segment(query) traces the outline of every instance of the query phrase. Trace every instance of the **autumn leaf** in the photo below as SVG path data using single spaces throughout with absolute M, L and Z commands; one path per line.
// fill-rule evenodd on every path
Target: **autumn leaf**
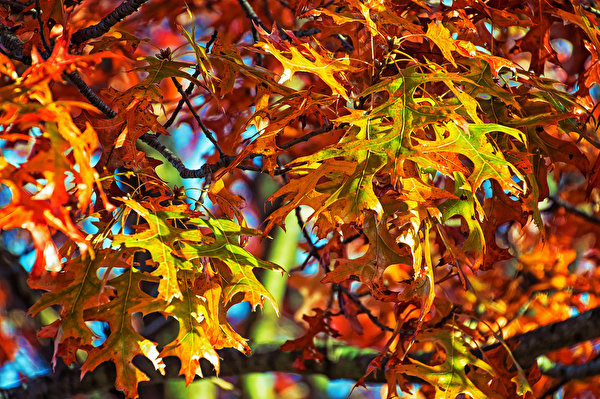
M 202 376 L 202 362 L 222 373 L 231 354 L 242 371 L 279 371 L 293 360 L 298 368 L 344 378 L 381 383 L 388 398 L 395 398 L 397 386 L 419 397 L 528 398 L 561 389 L 563 397 L 600 396 L 590 372 L 597 354 L 590 318 L 600 303 L 597 242 L 600 169 L 597 134 L 600 31 L 593 3 L 573 1 L 523 4 L 457 0 L 439 5 L 425 1 L 319 0 L 194 2 L 174 5 L 138 0 L 121 3 L 40 0 L 4 2 L 0 10 L 0 220 L 3 269 L 0 278 L 0 362 L 24 353 L 26 340 L 44 356 L 31 324 L 20 317 L 24 305 L 45 325 L 38 333 L 54 347 L 54 357 L 87 375 L 107 361 L 116 365 L 116 388 L 135 398 L 140 384 L 164 369 L 164 357 L 178 357 L 186 384 Z M 287 244 L 290 280 L 272 260 L 281 258 L 279 229 L 296 222 L 303 233 Z M 250 358 L 250 343 L 242 333 L 262 340 L 289 340 L 278 350 L 259 352 L 267 361 Z M 340 363 L 337 351 L 319 349 L 315 339 L 332 339 L 358 357 Z M 539 333 L 544 337 L 531 353 L 496 351 L 520 346 Z M 276 372 L 269 386 L 288 393 L 296 382 Z M 282 317 L 276 336 L 264 335 L 262 317 L 271 324 L 271 312 Z M 295 334 L 291 315 L 314 309 Z M 245 396 L 256 396 L 257 382 L 234 387 Z M 25 277 L 30 288 L 44 291 L 36 301 L 20 286 Z M 237 304 L 245 302 L 252 311 L 270 305 L 248 318 Z M 546 355 L 548 367 L 535 367 L 538 354 Z M 566 369 L 581 378 L 556 380 Z M 30 395 L 33 384 L 21 384 L 22 397 Z M 290 359 L 284 349 L 302 352 L 300 359 Z M 70 384 L 74 394 L 91 389 Z M 65 382 L 56 374 L 48 387 Z M 570 328 L 542 327 L 557 322 Z
M 222 300 L 221 287 L 215 279 L 205 279 L 193 272 L 186 271 L 181 273 L 180 282 L 181 291 L 183 295 L 183 299 L 175 299 L 165 309 L 165 314 L 175 317 L 179 324 L 179 334 L 173 342 L 165 346 L 159 356 L 176 356 L 180 358 L 182 365 L 180 374 L 185 375 L 186 384 L 191 383 L 196 375 L 202 377 L 202 373 L 199 360 L 206 357 L 219 373 L 220 361 L 216 350 L 225 347 L 233 347 L 241 351 L 249 352 L 249 348 L 244 339 L 233 330 L 225 320 L 225 310 Z
M 82 376 L 106 361 L 112 361 L 116 367 L 117 375 L 115 386 L 124 391 L 129 397 L 137 397 L 137 383 L 150 380 L 144 373 L 132 364 L 133 358 L 138 355 L 143 355 L 151 361 L 155 369 L 164 373 L 164 365 L 159 356 L 156 344 L 143 337 L 134 329 L 131 317 L 134 312 L 141 312 L 147 314 L 157 310 L 151 296 L 141 291 L 140 282 L 147 279 L 144 274 L 129 267 L 119 276 L 108 281 L 107 285 L 116 290 L 117 296 L 104 304 L 88 310 L 87 319 L 105 321 L 110 327 L 110 334 L 102 344 L 89 350 L 87 358 L 81 368 Z
M 316 335 L 322 332 L 330 334 L 334 337 L 338 336 L 338 334 L 330 325 L 326 316 L 321 309 L 314 309 L 316 315 L 312 316 L 304 315 L 303 320 L 308 323 L 308 331 L 301 337 L 293 340 L 289 340 L 282 345 L 281 345 L 280 349 L 284 351 L 290 351 L 300 349 L 302 349 L 302 356 L 297 358 L 294 363 L 295 368 L 298 370 L 302 370 L 306 369 L 305 362 L 307 360 L 313 360 L 319 363 L 323 360 L 324 356 L 316 347 L 314 341 Z
M 119 260 L 119 254 L 105 250 L 96 254 L 96 258 L 82 257 L 76 258 L 68 262 L 60 273 L 54 274 L 46 273 L 36 283 L 36 287 L 48 290 L 42 297 L 29 311 L 33 316 L 51 305 L 61 305 L 60 324 L 60 329 L 54 337 L 60 342 L 66 342 L 70 340 L 75 340 L 79 346 L 87 346 L 91 347 L 96 336 L 85 323 L 84 312 L 88 309 L 97 307 L 108 302 L 110 297 L 111 291 L 105 288 L 102 280 L 97 277 L 100 268 L 108 268 L 128 266 L 123 261 Z
M 324 49 L 320 48 L 316 50 L 306 43 L 297 42 L 295 46 L 290 46 L 281 40 L 277 28 L 276 27 L 270 35 L 263 31 L 261 35 L 264 40 L 255 44 L 255 46 L 272 55 L 281 63 L 284 69 L 283 73 L 279 79 L 279 83 L 283 83 L 290 80 L 296 72 L 308 72 L 316 75 L 324 81 L 331 89 L 334 94 L 338 94 L 345 99 L 350 100 L 347 91 L 339 81 L 343 81 L 346 72 L 353 72 L 358 69 L 351 65 L 350 58 L 336 58 L 331 54 L 327 54 Z M 287 35 L 294 35 L 290 32 L 286 32 Z M 316 46 L 321 47 L 317 41 Z M 325 55 L 320 54 L 325 51 Z
M 431 384 L 435 389 L 435 398 L 455 398 L 460 394 L 467 394 L 474 398 L 500 397 L 485 387 L 476 386 L 470 378 L 466 368 L 477 367 L 492 376 L 494 371 L 490 366 L 470 353 L 470 349 L 463 336 L 459 331 L 437 330 L 439 331 L 426 331 L 419 335 L 418 342 L 433 341 L 435 345 L 439 345 L 445 353 L 446 357 L 445 361 L 439 365 L 431 366 L 414 359 L 409 358 L 410 364 L 394 366 L 394 372 L 416 376 Z

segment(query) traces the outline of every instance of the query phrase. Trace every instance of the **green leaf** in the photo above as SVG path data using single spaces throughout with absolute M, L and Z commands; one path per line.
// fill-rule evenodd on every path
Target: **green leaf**
M 224 262 L 232 271 L 235 276 L 241 276 L 241 281 L 237 283 L 238 293 L 248 288 L 248 299 L 253 307 L 263 303 L 263 298 L 271 299 L 270 295 L 255 278 L 252 272 L 252 268 L 259 267 L 271 270 L 282 270 L 278 265 L 259 259 L 240 246 L 240 236 L 261 236 L 259 231 L 240 226 L 231 221 L 222 219 L 203 219 L 185 212 L 187 205 L 152 209 L 150 204 L 142 204 L 126 197 L 121 200 L 131 209 L 143 217 L 147 224 L 138 226 L 135 234 L 118 234 L 113 240 L 113 245 L 125 245 L 126 247 L 147 250 L 158 266 L 151 274 L 161 278 L 159 285 L 159 298 L 169 302 L 175 298 L 182 299 L 179 281 L 179 272 L 186 270 L 201 271 L 203 267 L 199 258 L 206 257 Z M 186 225 L 195 226 L 192 228 L 179 228 Z M 200 230 L 204 227 L 210 230 Z M 275 302 L 271 301 L 275 307 Z
M 160 59 L 155 56 L 140 57 L 140 59 L 146 61 L 148 65 L 132 69 L 135 71 L 144 71 L 148 73 L 148 76 L 138 85 L 144 85 L 148 86 L 158 84 L 163 80 L 167 78 L 176 77 L 183 78 L 191 82 L 200 87 L 205 87 L 205 85 L 196 78 L 182 69 L 187 69 L 194 68 L 195 64 L 191 63 L 166 59 Z
M 499 150 L 487 135 L 492 132 L 503 132 L 524 143 L 526 138 L 519 130 L 496 124 L 470 124 L 465 127 L 460 127 L 451 121 L 440 125 L 432 125 L 436 140 L 426 140 L 418 138 L 414 138 L 419 144 L 412 149 L 416 154 L 410 158 L 421 165 L 435 168 L 439 161 L 438 157 L 442 156 L 442 163 L 445 154 L 460 154 L 465 156 L 473 162 L 473 172 L 467 177 L 474 192 L 486 179 L 495 179 L 503 189 L 510 192 L 515 196 L 526 192 L 526 187 L 521 187 L 514 182 L 513 175 L 525 184 L 524 179 L 516 167 L 507 161 Z M 429 156 L 431 153 L 435 157 L 435 161 Z

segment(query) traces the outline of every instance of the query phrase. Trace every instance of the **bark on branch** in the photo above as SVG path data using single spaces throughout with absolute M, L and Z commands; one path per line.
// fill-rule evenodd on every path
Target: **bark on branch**
M 102 36 L 110 30 L 110 28 L 139 9 L 141 5 L 149 0 L 125 0 L 109 14 L 105 17 L 97 24 L 81 29 L 73 34 L 71 38 L 71 43 L 76 44 L 80 44 L 88 40 Z
M 305 370 L 297 371 L 293 363 L 300 355 L 300 351 L 283 352 L 276 346 L 267 346 L 256 348 L 250 358 L 233 349 L 218 351 L 221 358 L 221 377 L 234 376 L 259 372 L 284 372 L 306 374 L 322 374 L 333 380 L 341 378 L 357 380 L 363 376 L 370 362 L 377 354 L 373 351 L 338 345 L 328 348 L 320 347 L 326 359 L 320 364 L 307 360 Z M 540 327 L 530 332 L 507 339 L 520 342 L 513 354 L 516 360 L 524 367 L 530 367 L 538 356 L 600 336 L 600 306 L 563 321 Z M 99 390 L 108 390 L 112 386 L 115 375 L 114 367 L 108 363 L 85 375 L 83 380 L 79 381 L 80 370 L 78 368 L 66 369 L 55 375 L 36 378 L 17 388 L 0 390 L 0 399 L 43 398 L 60 398 L 71 395 Z M 583 378 L 600 371 L 599 362 L 593 361 L 588 364 L 575 366 L 563 366 L 560 370 L 553 368 L 546 371 L 551 377 Z M 166 377 L 154 371 L 150 372 L 140 361 L 140 366 L 153 381 L 140 384 L 140 390 L 151 389 L 151 385 L 174 378 L 178 378 L 179 362 L 176 358 L 166 358 Z M 381 370 L 369 375 L 365 382 L 384 382 L 385 378 Z M 208 362 L 202 361 L 203 375 L 208 376 L 214 375 L 214 370 Z M 491 349 L 499 345 L 490 345 L 483 350 Z

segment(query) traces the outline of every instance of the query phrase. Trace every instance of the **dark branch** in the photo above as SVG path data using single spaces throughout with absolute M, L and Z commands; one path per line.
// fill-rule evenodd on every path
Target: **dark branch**
M 45 34 L 45 29 L 44 24 L 41 17 L 42 13 L 40 4 L 40 0 L 35 0 L 35 8 L 36 18 L 38 22 L 40 38 L 45 52 L 41 55 L 46 59 L 49 57 L 52 51 L 46 39 Z
M 241 164 L 236 166 L 237 169 L 262 173 L 269 173 L 260 167 L 252 165 L 241 165 Z M 275 175 L 283 175 L 289 171 L 290 169 L 288 168 L 280 167 L 275 169 L 273 173 Z
M 105 17 L 97 24 L 81 29 L 74 33 L 71 38 L 71 43 L 76 44 L 80 44 L 88 40 L 102 36 L 109 31 L 112 27 L 123 19 L 137 11 L 141 5 L 149 0 L 125 0 L 109 14 Z
M 9 57 L 23 62 L 23 43 L 20 39 L 15 36 L 11 34 L 9 28 L 2 24 L 0 24 L 0 44 L 3 46 Z
M 252 7 L 247 0 L 238 0 L 239 3 L 250 21 L 252 36 L 255 43 L 259 41 L 259 35 L 255 25 L 260 26 L 264 31 L 268 31 L 266 27 L 262 22 Z M 264 54 L 260 53 L 257 53 L 257 64 L 262 66 L 264 59 Z
M 573 365 L 568 365 L 558 364 L 546 370 L 543 370 L 543 373 L 548 376 L 559 379 L 570 380 L 577 379 L 581 379 L 600 374 L 600 359 L 596 359 L 586 363 Z
M 310 250 L 309 254 L 317 260 L 320 266 L 324 268 L 327 273 L 329 268 L 325 264 L 323 259 L 319 253 L 319 249 L 312 240 L 303 220 L 300 207 L 295 207 L 295 214 L 303 235 L 308 245 Z M 287 184 L 287 180 L 288 182 L 287 176 L 284 176 Z
M 62 398 L 95 391 L 107 391 L 113 385 L 115 376 L 115 368 L 109 363 L 104 363 L 92 372 L 86 374 L 82 381 L 79 381 L 80 369 L 76 368 L 62 370 L 59 375 L 38 377 L 27 382 L 17 388 L 0 390 L 0 399 L 35 399 Z M 242 353 L 232 349 L 220 350 L 221 364 L 220 377 L 237 376 L 251 373 L 270 372 L 276 370 L 282 372 L 299 373 L 294 364 L 295 359 L 302 355 L 301 351 L 284 352 L 273 346 L 268 346 L 255 349 L 252 356 L 248 357 Z M 305 362 L 307 368 L 300 373 L 309 375 L 316 374 L 321 374 L 333 379 L 344 378 L 358 380 L 364 373 L 376 353 L 371 350 L 357 350 L 347 347 L 333 347 L 326 350 L 322 345 L 320 349 L 325 356 L 327 360 L 319 364 L 312 361 Z M 166 368 L 166 375 L 162 376 L 152 369 L 146 370 L 151 378 L 149 382 L 140 384 L 139 391 L 141 397 L 146 396 L 144 390 L 156 389 L 154 384 L 178 378 L 179 362 L 176 358 L 165 358 Z M 202 374 L 207 377 L 216 375 L 214 369 L 207 361 L 201 360 Z M 376 372 L 367 377 L 366 382 L 384 382 L 384 372 Z
M 352 292 L 345 287 L 338 284 L 339 289 L 344 293 L 346 297 L 350 300 L 360 309 L 361 313 L 366 314 L 373 324 L 380 328 L 381 330 L 390 332 L 394 332 L 394 329 L 386 325 L 382 324 L 376 316 L 372 314 L 371 310 L 362 303 L 359 298 L 355 296 Z M 409 335 L 414 333 L 414 331 L 408 331 L 401 331 Z
M 528 368 L 534 364 L 538 356 L 557 350 L 561 348 L 574 345 L 600 336 L 600 306 L 565 320 L 540 327 L 530 332 L 509 339 L 509 341 L 521 341 L 513 353 L 513 354 L 523 368 Z
M 218 170 L 230 164 L 236 157 L 223 155 L 220 160 L 214 164 L 206 164 L 198 169 L 188 169 L 178 157 L 164 145 L 160 142 L 156 136 L 146 132 L 140 139 L 147 144 L 159 152 L 169 163 L 176 168 L 182 178 L 204 178 L 214 173 Z M 67 75 L 70 81 L 75 85 L 88 101 L 102 112 L 109 118 L 113 118 L 118 114 L 104 103 L 82 79 L 76 72 Z
M 298 30 L 293 32 L 295 36 L 299 38 L 302 37 L 311 36 L 319 33 L 322 31 L 318 28 L 312 28 L 308 29 Z
M 185 167 L 182 161 L 165 146 L 160 142 L 156 136 L 147 133 L 140 138 L 141 140 L 155 149 L 165 157 L 169 163 L 176 168 L 182 178 L 204 178 L 210 176 L 218 170 L 229 165 L 236 158 L 233 156 L 229 156 L 225 155 L 217 162 L 213 164 L 208 164 L 202 165 L 202 167 L 198 169 L 189 169 Z
M 173 123 L 181 110 L 185 102 L 186 102 L 185 97 L 182 96 L 182 99 L 178 103 L 175 109 L 171 115 L 169 119 L 163 126 L 166 128 L 170 127 Z M 217 37 L 218 31 L 215 29 L 209 40 L 206 44 L 206 53 L 210 52 L 210 49 Z M 194 82 L 191 81 L 185 91 L 185 95 L 186 94 L 188 98 L 192 93 L 195 86 Z M 193 75 L 194 78 L 197 78 L 200 74 L 200 69 L 197 64 L 196 69 Z
M 101 99 L 97 96 L 95 92 L 86 84 L 77 72 L 72 72 L 70 73 L 65 73 L 64 75 L 72 84 L 76 86 L 79 91 L 88 101 L 105 115 L 109 118 L 114 118 L 118 114 L 111 108 Z
M 218 31 L 215 29 L 209 40 L 206 44 L 206 51 L 208 54 L 211 50 L 212 45 L 213 45 L 216 40 L 218 35 Z
M 256 13 L 253 8 L 249 3 L 248 0 L 237 0 L 249 19 L 257 25 L 261 27 L 264 31 L 268 31 L 267 27 L 265 26 Z M 255 41 L 259 40 L 256 36 Z
M 564 321 L 541 327 L 528 333 L 508 339 L 521 342 L 514 354 L 517 361 L 523 365 L 531 364 L 529 352 L 540 355 L 596 337 L 599 333 L 600 307 L 588 311 Z M 66 369 L 55 375 L 35 378 L 17 388 L 0 390 L 0 398 L 13 399 L 28 398 L 60 398 L 107 388 L 113 385 L 115 373 L 113 366 L 105 363 L 79 381 L 80 369 Z M 255 348 L 254 355 L 248 357 L 233 349 L 220 350 L 222 377 L 258 372 L 278 372 L 300 373 L 294 366 L 294 361 L 301 355 L 300 351 L 284 352 L 273 346 Z M 320 364 L 310 361 L 305 362 L 306 368 L 301 374 L 322 374 L 332 379 L 343 378 L 357 380 L 363 376 L 368 366 L 377 354 L 372 351 L 334 345 L 332 348 L 318 347 L 326 359 Z M 597 359 L 584 366 L 559 366 L 560 368 L 547 370 L 559 378 L 563 375 L 578 379 L 600 371 Z M 166 357 L 167 370 L 166 378 L 153 371 L 146 370 L 153 381 L 139 385 L 141 391 L 148 385 L 177 377 L 179 361 Z M 366 382 L 385 382 L 385 375 L 380 370 L 367 376 Z M 204 376 L 214 376 L 214 369 L 203 359 L 202 368 Z M 483 349 L 487 350 L 498 345 L 491 345 Z
M 11 8 L 9 9 L 13 13 L 20 13 L 24 11 L 32 2 L 33 1 L 29 1 L 22 3 L 18 1 L 8 0 L 2 0 L 0 3 L 3 6 L 7 9 Z

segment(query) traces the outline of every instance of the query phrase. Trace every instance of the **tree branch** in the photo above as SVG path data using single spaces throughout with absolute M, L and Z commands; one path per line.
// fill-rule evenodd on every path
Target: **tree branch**
M 381 323 L 377 317 L 372 313 L 370 309 L 363 304 L 357 296 L 348 289 L 342 285 L 338 285 L 340 291 L 351 301 L 359 308 L 361 312 L 367 315 L 371 322 L 383 331 L 394 332 L 395 329 Z M 403 329 L 399 332 L 410 335 L 414 333 L 414 331 L 404 330 Z
M 162 127 L 169 128 L 173 124 L 177 116 L 181 110 L 185 102 L 186 102 L 185 97 L 182 96 L 167 122 Z M 194 82 L 190 82 L 188 86 L 184 92 L 188 98 L 192 93 L 195 86 Z M 200 75 L 200 70 L 198 67 L 192 76 L 196 78 Z
M 241 170 L 252 171 L 260 173 L 269 173 L 260 167 L 252 165 L 241 165 L 241 164 L 236 166 L 236 168 Z M 274 170 L 273 174 L 276 175 L 283 175 L 289 171 L 291 169 L 283 167 L 279 167 Z M 244 158 L 247 159 L 249 158 Z
M 10 31 L 8 27 L 0 23 L 0 43 L 4 48 L 7 54 L 7 56 L 16 60 L 26 63 L 24 59 L 23 52 L 23 42 L 18 38 L 10 33 Z
M 313 361 L 307 361 L 305 370 L 299 372 L 294 365 L 295 358 L 302 355 L 301 351 L 284 352 L 273 346 L 255 348 L 253 356 L 249 357 L 234 349 L 218 350 L 221 360 L 221 368 L 220 377 L 237 376 L 252 373 L 270 372 L 276 370 L 282 372 L 308 374 L 321 374 L 333 379 L 345 378 L 357 380 L 363 376 L 370 362 L 376 354 L 373 350 L 358 350 L 352 347 L 336 346 L 326 349 L 321 346 L 320 349 L 327 352 L 326 360 L 319 364 Z M 107 391 L 113 386 L 116 372 L 113 364 L 104 363 L 93 371 L 88 373 L 79 382 L 80 368 L 64 368 L 58 375 L 38 377 L 28 381 L 16 388 L 0 390 L 0 399 L 42 399 L 59 398 L 97 391 Z M 166 365 L 165 377 L 148 367 L 143 367 L 143 362 L 134 361 L 149 375 L 151 381 L 141 383 L 139 387 L 140 396 L 144 397 L 144 390 L 155 389 L 152 385 L 183 377 L 178 376 L 180 364 L 178 358 L 169 357 L 165 359 Z M 208 361 L 201 360 L 202 374 L 207 377 L 216 375 L 214 369 Z M 384 382 L 384 376 L 382 371 L 368 376 L 365 382 Z
M 269 31 L 266 27 L 262 22 L 252 7 L 247 0 L 238 0 L 241 7 L 250 21 L 250 23 L 253 40 L 255 43 L 258 42 L 260 38 L 257 30 L 255 24 L 261 27 L 265 31 Z M 257 53 L 257 64 L 262 66 L 264 59 L 264 54 L 260 53 Z
M 582 364 L 570 365 L 558 364 L 546 370 L 541 371 L 544 374 L 553 378 L 568 380 L 581 379 L 600 374 L 600 359 L 596 359 Z
M 139 9 L 141 5 L 149 0 L 125 0 L 97 24 L 81 29 L 74 33 L 71 38 L 71 43 L 76 44 L 80 44 L 88 40 L 102 36 L 110 30 L 110 28 Z
M 52 52 L 52 50 L 46 39 L 45 34 L 45 27 L 41 17 L 42 15 L 42 10 L 40 4 L 40 0 L 35 0 L 35 8 L 36 18 L 38 22 L 39 29 L 39 33 L 43 48 L 44 48 L 43 52 L 44 52 L 42 56 L 46 59 L 49 57 Z
M 218 350 L 221 361 L 221 377 L 232 376 L 260 372 L 284 372 L 306 374 L 320 374 L 332 379 L 342 378 L 356 380 L 361 378 L 376 355 L 375 351 L 333 344 L 331 347 L 317 346 L 326 359 L 320 364 L 313 361 L 305 361 L 306 369 L 301 371 L 297 370 L 294 365 L 295 360 L 301 355 L 301 351 L 283 352 L 276 346 L 270 345 L 255 348 L 253 355 L 248 357 L 234 349 Z M 508 339 L 508 341 L 521 341 L 513 354 L 518 363 L 527 367 L 532 365 L 537 356 L 600 336 L 600 306 L 563 321 L 540 327 L 530 332 Z M 76 368 L 63 370 L 55 375 L 35 378 L 17 388 L 0 390 L 0 399 L 61 398 L 71 395 L 105 389 L 112 386 L 115 374 L 114 367 L 106 363 L 86 375 L 79 383 L 80 370 Z M 600 360 L 595 360 L 585 365 L 561 366 L 543 372 L 553 377 L 583 378 L 600 372 Z M 152 369 L 140 365 L 153 381 L 140 384 L 140 390 L 154 383 L 178 377 L 179 361 L 170 357 L 166 359 L 166 376 L 162 376 Z M 366 382 L 383 383 L 385 379 L 384 373 L 379 370 L 367 376 Z M 214 376 L 214 370 L 208 362 L 203 359 L 202 364 L 203 376 Z M 483 351 L 495 348 L 498 344 L 483 347 Z
M 182 178 L 204 178 L 211 175 L 220 169 L 229 165 L 236 157 L 233 156 L 224 155 L 220 160 L 213 164 L 204 164 L 200 169 L 188 169 L 178 157 L 169 150 L 166 146 L 161 143 L 156 136 L 146 133 L 139 139 L 158 151 L 170 164 L 176 168 Z
M 116 117 L 117 113 L 111 108 L 90 88 L 76 71 L 69 73 L 64 73 L 64 75 L 72 84 L 76 86 L 80 93 L 94 106 L 99 110 L 106 116 L 111 119 Z
M 248 0 L 237 0 L 249 19 L 257 25 L 261 27 L 264 31 L 268 31 L 267 27 L 264 24 L 260 19 L 256 13 L 253 8 L 249 3 Z M 259 37 L 257 37 L 253 39 L 257 42 L 258 38 Z M 255 28 L 253 26 L 252 28 L 254 33 Z
M 536 329 L 524 334 L 510 338 L 506 341 L 521 341 L 513 353 L 514 356 L 523 368 L 528 368 L 533 365 L 539 356 L 559 349 L 592 339 L 597 338 L 600 334 L 600 306 L 563 321 L 556 322 Z
M 329 132 L 333 129 L 333 123 L 328 123 L 320 128 L 306 134 L 300 137 L 298 137 L 290 141 L 278 146 L 282 149 L 288 149 L 297 144 L 307 141 L 311 138 L 321 134 Z

